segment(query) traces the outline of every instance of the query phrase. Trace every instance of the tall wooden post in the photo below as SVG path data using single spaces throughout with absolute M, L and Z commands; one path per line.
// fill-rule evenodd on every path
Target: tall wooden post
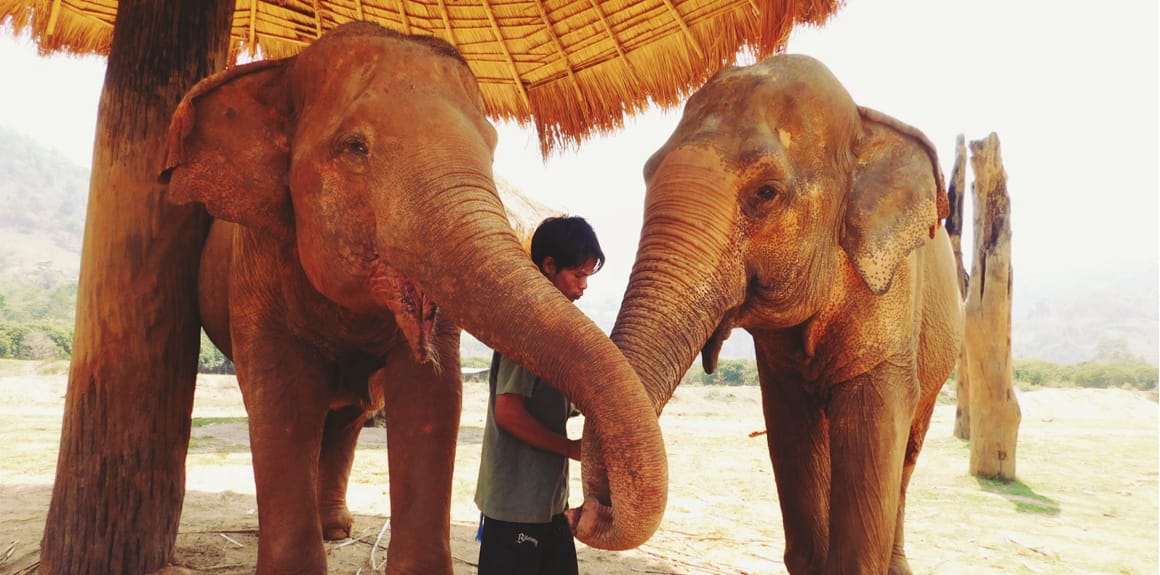
M 41 573 L 138 575 L 162 568 L 171 560 L 184 496 L 185 466 L 199 343 L 196 291 L 197 262 L 208 221 L 202 208 L 169 206 L 156 179 L 162 165 L 168 121 L 180 98 L 200 78 L 225 67 L 233 0 L 120 0 L 99 108 L 78 294 L 76 329 L 55 483 L 41 547 Z
M 964 267 L 961 246 L 963 223 L 963 197 L 965 189 L 967 153 L 963 134 L 956 136 L 956 146 L 955 159 L 948 188 L 950 211 L 945 221 L 945 227 L 951 241 L 957 265 L 960 297 L 965 300 L 968 292 L 968 275 Z M 961 439 L 970 439 L 970 412 L 969 395 L 970 391 L 966 357 L 967 347 L 964 342 L 960 347 L 956 375 L 956 414 L 953 435 Z
M 1012 287 L 1010 207 L 998 136 L 992 132 L 986 139 L 970 142 L 971 160 L 974 176 L 974 241 L 975 249 L 965 313 L 965 339 L 970 389 L 971 442 L 969 470 L 972 475 L 1010 481 L 1016 478 L 1016 446 L 1021 413 L 1013 387 L 1013 368 L 1011 358 L 1011 301 Z

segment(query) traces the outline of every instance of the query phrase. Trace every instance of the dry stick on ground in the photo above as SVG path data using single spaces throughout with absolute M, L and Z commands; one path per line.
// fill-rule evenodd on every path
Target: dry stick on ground
M 370 558 L 371 566 L 374 571 L 376 571 L 381 567 L 376 563 L 375 556 L 376 550 L 379 548 L 382 537 L 389 527 L 390 522 L 388 518 L 383 525 L 371 549 Z M 385 566 L 385 559 L 384 564 Z
M 214 533 L 223 534 L 243 534 L 258 535 L 258 529 L 239 529 L 229 530 L 213 529 L 211 530 L 200 530 L 182 531 L 179 533 L 183 535 L 194 534 L 210 534 Z
M 37 560 L 25 567 L 15 572 L 13 575 L 32 575 L 38 572 L 40 564 L 40 560 Z
M 2 557 L 0 557 L 0 567 L 14 554 L 16 545 L 19 541 L 15 540 L 9 544 Z
M 357 537 L 353 538 L 349 538 L 348 540 L 333 546 L 334 549 L 340 548 L 357 543 L 363 542 L 362 540 L 367 536 L 372 533 L 374 527 L 363 530 L 365 531 Z
M 672 529 L 665 529 L 664 533 L 671 534 L 679 534 L 698 541 L 720 541 L 725 540 L 734 542 L 740 544 L 766 546 L 771 546 L 768 541 L 752 539 L 748 540 L 741 540 L 736 538 L 723 536 L 706 536 L 690 532 Z M 721 516 L 714 516 L 718 518 Z
M 661 547 L 656 545 L 640 546 L 638 551 L 655 558 L 672 563 L 676 563 L 686 568 L 690 568 L 709 575 L 751 575 L 750 573 L 732 567 L 697 559 L 688 554 L 674 549 Z M 681 555 L 689 559 L 676 558 L 676 555 Z

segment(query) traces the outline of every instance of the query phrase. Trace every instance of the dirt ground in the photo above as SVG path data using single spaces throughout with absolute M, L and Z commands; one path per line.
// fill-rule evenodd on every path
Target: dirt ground
M 977 480 L 967 475 L 968 446 L 951 435 L 955 406 L 948 400 L 940 404 L 910 489 L 907 524 L 907 551 L 916 574 L 1154 574 L 1158 572 L 1158 412 L 1155 395 L 1118 390 L 1049 389 L 1019 393 L 1023 416 L 1016 458 L 1019 482 L 1005 486 Z M 775 488 L 763 438 L 749 435 L 763 428 L 758 388 L 682 387 L 661 418 L 672 470 L 669 503 L 660 531 L 642 547 L 628 552 L 606 552 L 579 546 L 582 574 L 785 574 L 781 560 L 784 542 Z M 174 563 L 192 573 L 232 574 L 253 573 L 257 546 L 257 518 L 244 411 L 234 379 L 224 376 L 204 376 L 198 382 L 188 466 L 187 492 Z M 54 476 L 66 382 L 63 372 L 46 375 L 37 363 L 0 362 L 0 558 L 0 574 L 27 573 L 34 571 Z M 350 504 L 356 515 L 355 538 L 327 544 L 331 574 L 381 573 L 389 531 L 383 532 L 389 512 L 384 429 L 367 428 L 362 435 L 350 489 Z M 486 400 L 486 384 L 466 384 L 452 508 L 452 547 L 456 575 L 473 575 L 478 548 L 474 538 L 478 515 L 472 500 Z M 574 466 L 573 504 L 580 503 L 579 466 Z

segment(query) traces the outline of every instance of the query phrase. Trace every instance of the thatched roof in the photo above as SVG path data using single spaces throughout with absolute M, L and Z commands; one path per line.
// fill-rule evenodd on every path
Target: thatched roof
M 838 0 L 238 0 L 232 24 L 233 62 L 242 55 L 276 58 L 292 55 L 325 31 L 349 20 L 371 20 L 404 32 L 437 36 L 456 46 L 469 62 L 481 84 L 490 117 L 536 125 L 543 153 L 577 143 L 586 136 L 619 128 L 625 116 L 642 110 L 650 104 L 675 105 L 724 65 L 730 64 L 741 49 L 762 57 L 782 49 L 794 24 L 820 25 L 845 2 Z M 111 42 L 117 0 L 0 0 L 0 22 L 7 22 L 18 34 L 29 30 L 43 53 L 108 54 Z
M 530 253 L 531 238 L 536 229 L 543 220 L 549 217 L 565 215 L 563 211 L 548 206 L 532 198 L 499 175 L 495 176 L 498 194 L 508 216 L 509 221 L 525 250 Z

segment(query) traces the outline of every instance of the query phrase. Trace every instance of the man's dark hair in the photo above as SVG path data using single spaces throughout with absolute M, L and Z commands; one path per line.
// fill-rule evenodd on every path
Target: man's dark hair
M 542 270 L 544 260 L 550 256 L 555 260 L 558 269 L 577 268 L 592 258 L 596 259 L 595 270 L 599 270 L 605 261 L 605 257 L 593 229 L 584 218 L 577 216 L 548 217 L 539 225 L 533 235 L 531 243 L 531 254 L 533 262 Z

